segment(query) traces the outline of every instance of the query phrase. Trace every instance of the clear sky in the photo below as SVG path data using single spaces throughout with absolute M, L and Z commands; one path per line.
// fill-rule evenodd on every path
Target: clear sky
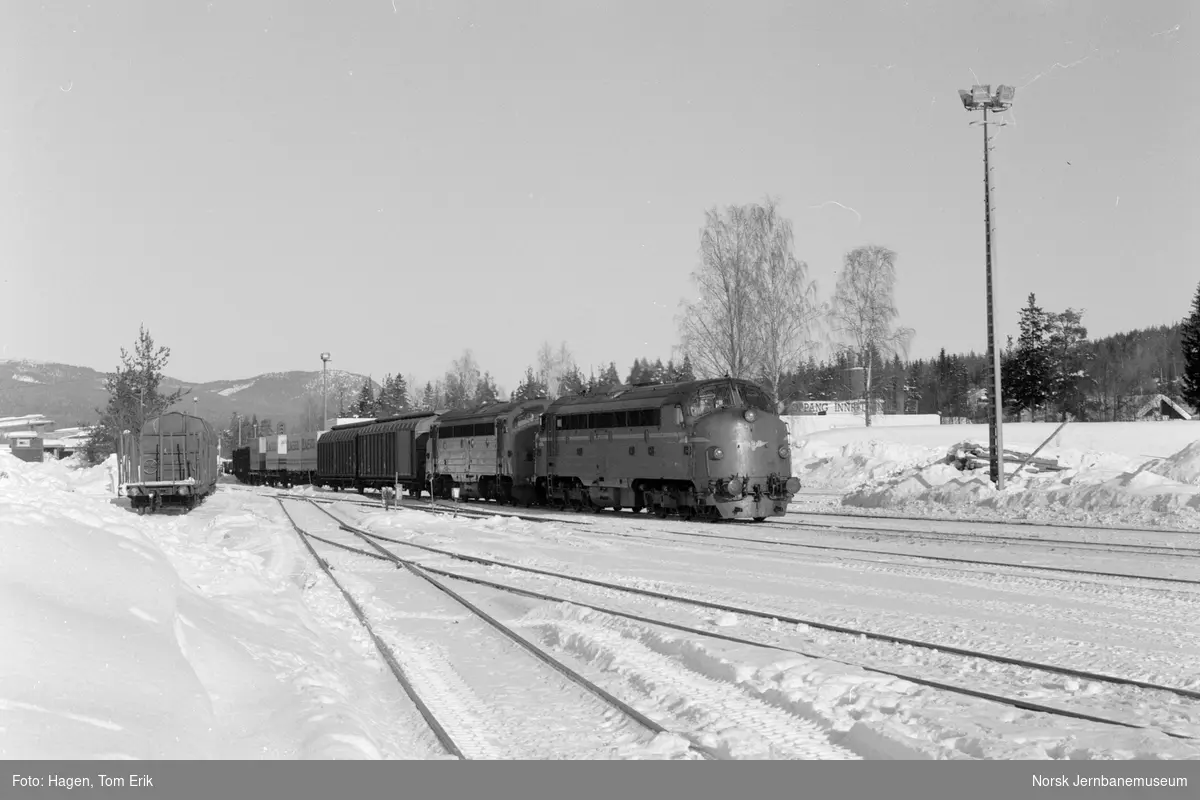
M 985 348 L 982 134 L 955 94 L 975 82 L 1017 85 L 1016 106 L 995 136 L 1000 333 L 1015 332 L 1017 311 L 1030 291 L 1049 309 L 1083 308 L 1091 336 L 1179 320 L 1200 280 L 1196 3 L 1191 0 L 789 2 L 696 0 L 440 2 L 429 0 L 182 0 L 6 3 L 0 31 L 0 354 L 111 369 L 143 323 L 173 351 L 168 373 L 197 382 L 320 366 L 319 352 L 332 351 L 335 367 L 363 373 L 413 372 L 423 381 L 441 374 L 465 347 L 510 390 L 543 341 L 567 341 L 582 367 L 615 359 L 623 374 L 636 356 L 669 357 L 678 340 L 674 315 L 691 288 L 704 209 L 777 196 L 796 229 L 796 256 L 808 262 L 827 299 L 843 253 L 859 244 L 882 243 L 899 253 L 897 303 L 904 323 L 917 329 L 912 356 Z

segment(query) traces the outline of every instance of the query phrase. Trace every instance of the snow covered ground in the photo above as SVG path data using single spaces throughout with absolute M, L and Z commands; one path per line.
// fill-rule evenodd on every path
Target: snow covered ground
M 453 579 L 455 591 L 677 735 L 648 735 L 564 680 L 547 679 L 464 610 L 389 563 L 318 542 L 313 544 L 478 758 L 688 758 L 687 738 L 732 758 L 1200 758 L 1200 700 L 947 652 L 959 648 L 1188 690 L 1200 691 L 1200 584 L 1159 580 L 1200 581 L 1199 542 L 1177 535 L 1003 528 L 1012 540 L 967 522 L 913 523 L 867 520 L 856 530 L 792 525 L 710 525 L 623 515 L 562 515 L 554 522 L 438 515 L 337 502 L 331 512 L 391 540 L 385 547 L 426 566 L 561 598 L 552 602 Z M 227 484 L 189 515 L 136 516 L 113 496 L 111 465 L 79 470 L 69 462 L 27 464 L 0 452 L 0 721 L 0 758 L 445 759 L 446 755 L 334 585 L 314 562 L 270 491 Z M 934 463 L 952 444 L 987 434 L 964 426 L 879 432 L 831 430 L 797 443 L 796 464 L 807 485 L 855 509 L 947 514 L 956 509 L 1014 519 L 1061 507 L 1081 518 L 1188 524 L 1200 482 L 1200 452 L 1181 439 L 1061 440 L 1038 455 L 1059 456 L 1073 470 L 1036 476 L 999 496 Z M 928 685 L 928 681 L 1121 721 L 1135 728 L 1044 713 Z M 300 525 L 338 544 L 366 547 L 311 506 L 288 502 Z M 569 575 L 703 601 L 697 605 L 573 581 Z M 512 564 L 486 567 L 405 546 L 418 544 Z M 1006 447 L 1037 446 L 1045 436 L 1006 426 Z M 937 649 L 881 640 L 876 633 L 938 645 Z M 1130 578 L 1055 571 L 1063 568 L 1148 577 Z M 932 484 L 918 493 L 903 486 L 911 478 Z M 522 572 L 515 566 L 554 571 L 561 577 Z M 870 635 L 830 631 L 839 624 Z
M 882 429 L 846 428 L 795 437 L 792 464 L 807 492 L 799 497 L 795 510 L 842 505 L 841 511 L 872 509 L 894 515 L 951 515 L 962 518 L 1166 527 L 1200 531 L 1200 421 L 1067 424 L 1037 455 L 1067 467 L 1063 471 L 1037 472 L 1026 468 L 998 492 L 989 484 L 987 468 L 961 471 L 945 462 L 957 445 L 967 442 L 988 446 L 987 425 L 948 425 Z M 1051 423 L 1021 423 L 1004 425 L 1004 449 L 1030 454 L 1059 427 Z M 1006 464 L 1006 475 L 1014 474 L 1017 464 Z

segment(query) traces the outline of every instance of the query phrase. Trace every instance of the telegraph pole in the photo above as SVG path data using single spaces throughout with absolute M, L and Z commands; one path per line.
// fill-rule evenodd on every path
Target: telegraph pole
M 996 234 L 992 208 L 994 183 L 990 166 L 990 124 L 1003 124 L 988 121 L 988 111 L 1003 111 L 1011 106 L 1015 95 L 1015 88 L 1001 85 L 993 95 L 990 85 L 974 85 L 970 91 L 959 90 L 960 97 L 965 108 L 969 111 L 983 110 L 982 124 L 984 136 L 985 239 L 987 332 L 988 360 L 991 364 L 993 381 L 989 426 L 990 476 L 999 491 L 1004 488 L 1002 419 L 1003 411 L 1000 360 L 1000 354 L 995 339 L 994 267 L 996 259 Z

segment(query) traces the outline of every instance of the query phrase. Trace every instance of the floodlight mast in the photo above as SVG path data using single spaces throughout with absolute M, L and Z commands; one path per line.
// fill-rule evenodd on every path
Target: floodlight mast
M 327 423 L 328 416 L 327 413 L 327 401 L 326 380 L 327 364 L 331 359 L 331 355 L 327 351 L 320 354 L 323 365 L 322 376 L 323 412 L 320 429 L 323 431 Z
M 993 187 L 990 165 L 990 125 L 1003 123 L 991 123 L 988 118 L 988 111 L 1004 111 L 1012 105 L 1015 95 L 1015 88 L 1001 84 L 993 94 L 990 85 L 974 85 L 970 91 L 959 90 L 959 94 L 966 111 L 982 110 L 983 115 L 982 124 L 984 131 L 985 238 L 987 323 L 988 360 L 991 364 L 993 381 L 989 418 L 989 435 L 990 477 L 998 490 L 1004 490 L 1003 449 L 1003 402 L 1001 380 L 1000 357 L 995 334 L 994 268 L 996 258 L 996 233 L 992 209 Z

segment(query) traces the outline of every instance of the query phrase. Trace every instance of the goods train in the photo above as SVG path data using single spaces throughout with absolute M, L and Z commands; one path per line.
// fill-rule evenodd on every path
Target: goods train
M 751 382 L 726 378 L 669 384 L 623 386 L 590 395 L 496 403 L 443 413 L 415 412 L 380 420 L 337 426 L 322 434 L 298 434 L 301 441 L 315 441 L 315 474 L 310 461 L 292 459 L 292 435 L 265 437 L 233 454 L 233 470 L 242 482 L 281 485 L 310 483 L 360 491 L 398 484 L 415 495 L 426 489 L 431 495 L 583 510 L 627 509 L 688 518 L 760 520 L 783 515 L 800 482 L 791 473 L 791 456 L 786 428 L 765 392 Z
M 219 468 L 219 440 L 211 426 L 202 419 L 180 412 L 169 412 L 145 422 L 138 438 L 128 437 L 122 443 L 125 494 L 139 514 L 166 506 L 179 506 L 190 510 L 215 490 Z

